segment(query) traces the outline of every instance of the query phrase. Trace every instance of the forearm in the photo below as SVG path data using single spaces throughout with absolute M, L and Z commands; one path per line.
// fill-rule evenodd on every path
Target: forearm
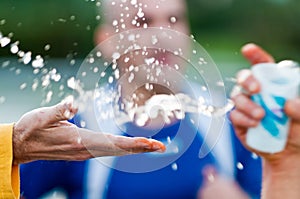
M 275 163 L 273 162 L 263 161 L 263 182 L 262 195 L 262 199 L 280 199 L 284 198 L 289 199 L 300 199 L 300 171 L 299 167 L 300 163 L 300 158 L 296 157 L 297 158 L 288 157 L 290 158 L 284 159 L 280 162 Z

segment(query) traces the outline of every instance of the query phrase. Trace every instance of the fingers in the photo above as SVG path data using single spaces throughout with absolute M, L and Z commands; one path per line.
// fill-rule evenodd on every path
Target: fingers
M 237 83 L 241 86 L 242 86 L 245 91 L 249 94 L 251 95 L 259 92 L 260 90 L 260 85 L 259 83 L 252 74 L 250 70 L 241 70 L 237 75 Z
M 235 132 L 238 138 L 243 142 L 245 142 L 245 136 L 248 129 L 249 128 L 257 126 L 262 118 L 264 117 L 265 113 L 263 109 L 252 101 L 251 100 L 248 96 L 240 94 L 234 97 L 233 100 L 235 104 L 235 110 L 233 110 L 230 114 L 230 119 L 235 129 Z
M 153 152 L 155 151 L 160 152 L 164 152 L 166 149 L 165 145 L 162 143 L 158 141 L 141 137 L 130 137 L 118 136 L 114 136 L 112 140 L 113 140 L 114 144 L 114 149 L 118 152 L 119 150 L 119 155 L 124 155 L 134 153 Z
M 253 65 L 259 63 L 274 62 L 274 58 L 260 47 L 252 43 L 250 43 L 245 45 L 244 45 L 241 50 L 242 53 L 247 60 Z
M 296 99 L 287 101 L 287 102 L 284 108 L 285 108 L 285 111 L 288 116 L 295 120 L 300 122 L 300 98 L 298 98 Z
M 72 101 L 62 101 L 62 102 L 52 107 L 47 108 L 47 114 L 50 121 L 51 122 L 57 122 L 71 119 L 77 113 L 78 109 L 75 107 L 74 106 Z
M 236 110 L 238 110 L 244 114 L 252 120 L 257 120 L 257 121 L 261 120 L 264 116 L 265 114 L 264 110 L 260 106 L 255 103 L 248 97 L 244 95 L 237 95 L 233 100 L 235 103 Z
M 99 133 L 92 132 L 86 129 L 80 128 L 79 127 L 78 131 L 82 141 L 81 143 L 85 146 L 86 150 L 90 152 L 94 157 L 109 156 L 121 156 L 130 154 L 150 152 L 163 152 L 167 149 L 164 144 L 158 141 L 152 139 L 148 139 L 143 137 L 128 137 L 110 134 Z
M 251 117 L 250 117 L 242 112 L 235 110 L 230 114 L 230 118 L 233 124 L 236 126 L 247 128 L 254 127 L 258 125 L 259 121 L 260 120 L 256 120 Z

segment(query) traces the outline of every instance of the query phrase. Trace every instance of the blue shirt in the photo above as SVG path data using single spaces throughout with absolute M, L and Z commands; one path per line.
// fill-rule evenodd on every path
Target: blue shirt
M 180 147 L 179 151 L 184 150 L 182 154 L 174 155 L 170 153 L 167 155 L 162 154 L 157 156 L 150 154 L 143 154 L 118 158 L 115 163 L 115 168 L 125 168 L 121 166 L 130 162 L 130 166 L 139 165 L 135 167 L 147 167 L 151 168 L 150 164 L 160 164 L 157 162 L 167 160 L 164 167 L 160 169 L 148 172 L 138 173 L 131 173 L 112 169 L 106 195 L 108 199 L 116 199 L 120 198 L 125 199 L 133 198 L 140 199 L 146 199 L 150 198 L 163 199 L 169 198 L 176 199 L 181 199 L 196 198 L 197 193 L 203 182 L 202 169 L 209 165 L 215 165 L 216 163 L 212 154 L 209 154 L 203 158 L 199 158 L 199 151 L 203 141 L 200 135 L 187 119 L 170 126 L 164 128 L 151 138 L 162 140 L 168 135 L 173 142 L 177 142 Z M 141 129 L 133 125 L 129 125 L 126 130 L 129 132 L 142 132 Z
M 180 149 L 178 153 L 166 155 L 162 154 L 154 154 L 150 153 L 120 157 L 116 158 L 114 164 L 115 169 L 111 169 L 109 177 L 105 179 L 106 183 L 105 195 L 107 199 L 128 198 L 141 198 L 145 199 L 150 198 L 195 198 L 199 188 L 203 183 L 202 169 L 208 165 L 212 165 L 219 166 L 211 153 L 203 158 L 199 158 L 199 150 L 204 141 L 201 135 L 193 126 L 187 116 L 184 120 L 173 125 L 163 128 L 159 132 L 152 136 L 152 138 L 164 141 L 168 137 L 179 145 Z M 58 187 L 64 189 L 70 199 L 85 198 L 84 189 L 87 183 L 85 178 L 87 166 L 87 162 L 45 161 L 38 161 L 32 163 L 21 165 L 21 193 L 26 199 L 37 198 L 54 188 Z M 235 169 L 235 177 L 240 186 L 254 198 L 259 198 L 261 185 L 261 164 L 259 158 L 253 158 L 253 154 L 247 151 L 234 136 L 235 166 L 239 163 L 243 165 L 243 169 Z M 134 125 L 126 125 L 126 132 L 130 132 L 132 136 L 146 136 L 152 133 L 141 129 Z M 131 172 L 136 170 L 136 174 Z

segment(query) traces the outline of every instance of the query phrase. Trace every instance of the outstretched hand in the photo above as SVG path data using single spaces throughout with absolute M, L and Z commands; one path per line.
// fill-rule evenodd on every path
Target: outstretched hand
M 41 108 L 34 110 L 23 115 L 19 121 L 14 125 L 13 136 L 13 146 L 14 164 L 24 163 L 36 160 L 83 160 L 95 157 L 106 156 L 118 156 L 139 153 L 156 151 L 161 152 L 165 151 L 165 146 L 160 142 L 155 140 L 138 137 L 133 138 L 102 133 L 103 132 L 94 132 L 86 129 L 80 128 L 66 121 L 71 118 L 77 113 L 77 109 L 72 106 L 73 103 L 63 102 L 54 106 Z

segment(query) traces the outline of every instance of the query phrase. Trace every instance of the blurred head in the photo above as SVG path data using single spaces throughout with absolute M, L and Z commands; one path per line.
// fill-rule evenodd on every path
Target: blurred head
M 189 27 L 187 19 L 187 13 L 185 0 L 113 0 L 115 1 L 107 0 L 103 0 L 101 13 L 103 20 L 96 33 L 95 37 L 95 41 L 97 44 L 101 42 L 114 34 L 126 30 L 137 28 L 158 27 L 166 28 L 181 32 L 185 34 L 189 34 Z
M 102 9 L 103 22 L 98 28 L 95 33 L 95 42 L 98 44 L 109 38 L 115 34 L 130 30 L 135 30 L 140 29 L 140 34 L 145 38 L 147 33 L 149 37 L 153 37 L 153 33 L 151 36 L 147 31 L 147 28 L 162 28 L 180 32 L 184 34 L 189 34 L 189 26 L 187 20 L 187 13 L 185 0 L 113 0 L 115 1 L 107 0 L 103 0 Z M 127 68 L 133 64 L 136 66 L 144 63 L 146 58 L 154 58 L 164 65 L 171 65 L 178 64 L 179 59 L 174 56 L 173 52 L 169 52 L 147 49 L 147 53 L 137 53 L 128 62 L 120 64 L 122 57 L 120 58 L 119 63 L 122 68 L 121 70 Z M 175 38 L 166 40 L 160 41 L 160 46 L 163 46 L 163 48 L 178 49 L 184 50 L 189 45 L 178 39 Z M 113 47 L 118 45 L 116 41 L 115 44 L 111 45 L 111 49 L 107 48 L 102 50 L 112 54 L 115 50 Z M 118 41 L 118 43 L 123 43 L 127 41 Z M 149 44 L 143 43 L 142 46 L 145 46 Z M 162 32 L 159 29 L 158 34 Z
M 121 45 L 126 46 L 128 42 L 128 36 L 117 37 L 117 40 L 111 39 L 115 35 L 133 31 L 142 38 L 137 42 L 141 47 L 153 45 L 156 39 L 159 46 L 163 48 L 143 48 L 126 53 L 121 53 L 116 61 L 121 75 L 127 82 L 122 83 L 123 87 L 123 92 L 131 86 L 128 84 L 127 79 L 130 79 L 132 67 L 142 66 L 154 69 L 153 74 L 159 70 L 163 70 L 169 67 L 181 68 L 184 64 L 182 59 L 178 56 L 174 55 L 174 51 L 169 51 L 165 49 L 175 49 L 180 51 L 184 51 L 190 46 L 186 41 L 176 37 L 174 31 L 189 35 L 189 27 L 187 19 L 187 13 L 185 0 L 103 0 L 101 7 L 102 23 L 95 32 L 95 42 L 98 44 L 108 39 L 113 40 L 110 44 L 105 46 L 101 51 L 104 56 L 111 57 Z M 166 85 L 165 87 L 159 79 L 156 83 L 152 84 L 152 92 L 146 91 L 144 87 L 140 89 L 136 89 L 135 93 L 142 93 L 144 100 L 155 94 L 168 94 L 172 93 Z M 134 82 L 144 82 L 145 78 L 149 76 L 150 72 L 145 69 L 135 73 Z M 166 29 L 173 32 L 168 39 L 158 38 Z M 150 33 L 149 28 L 157 28 L 157 34 Z M 167 78 L 162 76 L 162 81 Z M 171 74 L 166 71 L 165 74 Z M 152 41 L 150 43 L 146 41 Z

